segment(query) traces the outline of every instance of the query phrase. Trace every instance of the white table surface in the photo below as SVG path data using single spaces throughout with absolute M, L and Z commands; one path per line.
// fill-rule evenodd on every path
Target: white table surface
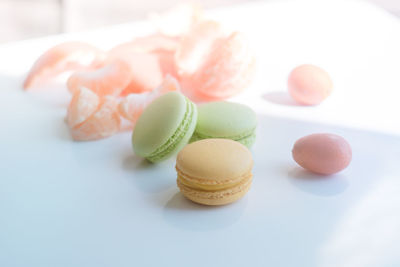
M 159 165 L 151 165 L 134 155 L 130 146 L 130 133 L 123 133 L 97 142 L 73 142 L 64 123 L 68 94 L 60 83 L 52 83 L 58 88 L 26 93 L 21 88 L 23 78 L 35 58 L 47 48 L 63 40 L 85 40 L 106 48 L 152 30 L 147 23 L 122 25 L 92 32 L 58 36 L 9 44 L 0 47 L 0 267 L 49 267 L 218 266 L 331 267 L 400 267 L 400 166 L 400 123 L 398 118 L 400 89 L 400 21 L 381 10 L 360 1 L 308 2 L 262 2 L 211 11 L 210 15 L 246 32 L 257 54 L 258 70 L 256 80 L 248 91 L 232 100 L 252 105 L 259 115 L 258 139 L 252 150 L 255 162 L 253 188 L 243 199 L 231 205 L 220 207 L 204 207 L 183 199 L 175 184 L 174 158 Z M 353 147 L 353 162 L 344 172 L 328 178 L 317 177 L 298 168 L 291 158 L 291 147 L 297 138 L 315 132 L 332 132 L 344 136 Z M 304 107 L 295 105 L 286 94 L 286 78 L 291 69 L 300 63 L 312 63 L 322 66 L 330 72 L 335 82 L 335 93 L 319 107 Z

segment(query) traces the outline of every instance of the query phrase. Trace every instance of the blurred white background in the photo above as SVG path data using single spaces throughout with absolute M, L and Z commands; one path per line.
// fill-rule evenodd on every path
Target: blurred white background
M 127 22 L 146 18 L 147 14 L 151 11 L 161 11 L 178 3 L 182 3 L 182 0 L 0 0 L 0 42 L 5 42 L 37 37 L 64 32 L 70 32 L 91 29 L 107 25 Z M 203 0 L 197 2 L 206 8 L 210 8 L 227 5 L 232 5 L 248 1 L 263 1 L 261 0 Z M 381 6 L 396 15 L 400 16 L 400 0 L 364 0 L 369 1 Z M 263 0 L 266 1 L 288 1 L 286 0 Z

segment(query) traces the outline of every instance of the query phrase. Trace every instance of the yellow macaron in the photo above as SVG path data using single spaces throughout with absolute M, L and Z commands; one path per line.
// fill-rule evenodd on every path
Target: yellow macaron
M 205 139 L 190 144 L 184 147 L 179 153 L 177 157 L 176 167 L 177 173 L 177 185 L 185 197 L 195 202 L 206 205 L 222 205 L 234 202 L 244 196 L 250 188 L 252 180 L 252 173 L 253 161 L 251 153 L 247 147 L 238 142 L 227 139 Z

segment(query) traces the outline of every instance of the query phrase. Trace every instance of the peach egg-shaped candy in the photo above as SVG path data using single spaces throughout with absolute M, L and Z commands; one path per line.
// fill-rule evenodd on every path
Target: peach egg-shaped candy
M 313 134 L 303 137 L 296 141 L 293 147 L 292 152 L 293 159 L 302 167 L 312 172 L 325 175 L 328 175 L 336 173 L 346 168 L 350 164 L 352 157 L 352 150 L 348 142 L 342 137 L 334 134 L 324 133 L 316 133 L 318 134 Z
M 301 104 L 306 105 L 315 105 L 319 104 L 328 97 L 331 93 L 333 88 L 333 84 L 331 79 L 328 73 L 324 70 L 314 65 L 309 64 L 305 64 L 297 67 L 290 73 L 288 80 L 288 87 L 289 93 L 295 101 Z

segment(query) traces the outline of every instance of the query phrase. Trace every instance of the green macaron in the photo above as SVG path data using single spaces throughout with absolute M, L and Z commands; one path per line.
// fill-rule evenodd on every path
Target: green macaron
M 212 138 L 220 138 L 231 139 L 239 142 L 250 148 L 255 140 L 255 131 L 257 124 L 257 120 L 255 112 L 250 108 L 244 105 L 236 103 L 222 101 L 220 102 L 213 102 L 201 105 L 198 108 L 198 118 L 196 128 L 191 140 L 191 142 L 203 139 Z
M 195 129 L 197 118 L 197 107 L 190 100 L 180 93 L 176 92 L 171 92 L 163 95 L 156 99 L 150 104 L 145 109 L 137 121 L 132 137 L 132 143 L 135 154 L 145 158 L 152 162 L 160 162 L 179 152 L 189 141 Z

